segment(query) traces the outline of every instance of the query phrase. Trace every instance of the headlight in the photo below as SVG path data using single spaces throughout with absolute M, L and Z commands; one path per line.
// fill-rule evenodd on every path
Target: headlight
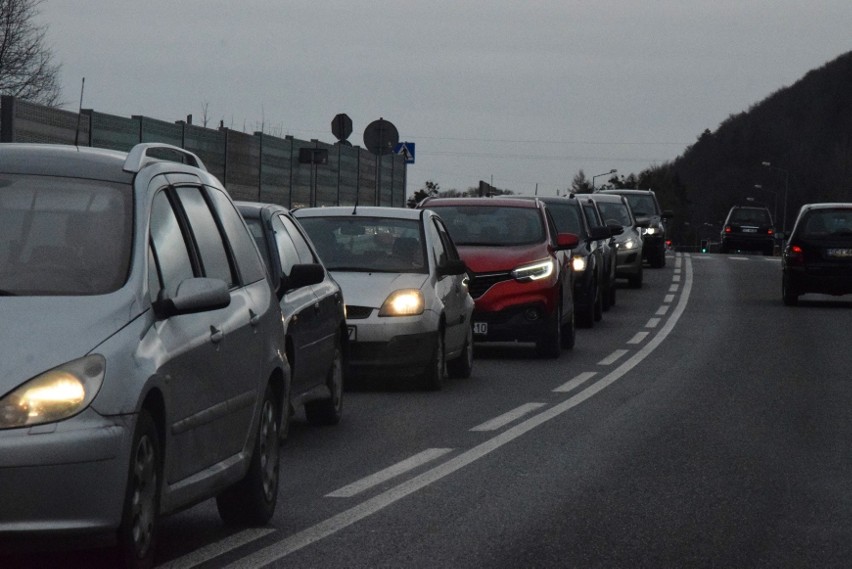
M 658 229 L 654 227 L 649 227 L 644 230 L 645 234 L 649 235 L 653 235 L 657 233 L 658 231 Z
M 629 239 L 622 244 L 624 248 L 629 250 L 633 249 L 638 246 L 637 245 L 636 241 L 632 239 Z
M 549 277 L 553 273 L 554 267 L 554 263 L 552 259 L 549 259 L 528 265 L 521 266 L 515 269 L 511 272 L 511 276 L 518 281 L 525 282 L 537 280 Z
M 573 256 L 571 263 L 572 269 L 576 272 L 582 272 L 586 269 L 587 263 L 586 258 L 579 256 Z
M 99 355 L 91 355 L 68 363 L 48 371 L 35 377 L 0 399 L 0 429 L 37 425 L 66 419 L 82 411 L 91 403 L 101 386 L 105 371 L 105 359 Z
M 384 302 L 379 312 L 379 316 L 405 316 L 418 315 L 423 313 L 425 305 L 424 297 L 421 291 L 417 289 L 401 289 L 390 294 Z

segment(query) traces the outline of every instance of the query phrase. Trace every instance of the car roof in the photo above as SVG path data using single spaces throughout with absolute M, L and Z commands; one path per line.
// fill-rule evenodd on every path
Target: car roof
M 271 213 L 278 212 L 288 213 L 289 209 L 282 205 L 273 203 L 259 202 L 235 200 L 234 204 L 242 215 L 255 218 L 260 218 L 262 211 L 266 210 Z
M 123 170 L 128 153 L 103 149 L 65 145 L 22 143 L 2 143 L 0 147 L 0 168 L 3 172 L 27 175 L 39 175 L 94 179 L 122 183 L 132 183 L 134 174 Z
M 635 195 L 653 195 L 655 194 L 653 190 L 629 189 L 607 189 L 605 190 L 600 190 L 595 193 L 606 194 Z
M 813 203 L 805 204 L 801 208 L 810 210 L 815 209 L 852 209 L 852 202 L 821 202 L 817 203 Z
M 625 199 L 622 194 L 605 194 L 598 192 L 587 195 L 594 201 L 607 202 L 618 203 L 625 204 Z
M 424 212 L 423 211 L 409 208 L 376 206 L 330 206 L 328 207 L 311 207 L 294 209 L 293 213 L 297 218 L 316 217 L 358 216 L 367 217 L 378 217 L 416 220 L 421 218 Z
M 418 207 L 423 208 L 429 208 L 435 206 L 479 206 L 502 207 L 537 208 L 541 199 L 529 196 L 518 196 L 514 197 L 509 197 L 489 198 L 485 197 L 461 198 L 428 198 L 422 202 Z M 517 199 L 519 198 L 528 198 L 526 199 Z

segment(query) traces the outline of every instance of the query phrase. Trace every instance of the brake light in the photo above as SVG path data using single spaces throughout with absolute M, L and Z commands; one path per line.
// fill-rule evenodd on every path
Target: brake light
M 724 232 L 727 233 L 731 233 L 732 231 L 732 230 L 731 226 L 727 225 L 726 225 L 724 229 Z
M 769 235 L 773 235 L 774 233 L 773 228 L 772 230 L 771 228 L 767 230 L 767 234 Z
M 797 245 L 791 245 L 788 249 L 787 255 L 787 259 L 788 263 L 795 265 L 800 265 L 804 264 L 804 252 L 801 246 Z

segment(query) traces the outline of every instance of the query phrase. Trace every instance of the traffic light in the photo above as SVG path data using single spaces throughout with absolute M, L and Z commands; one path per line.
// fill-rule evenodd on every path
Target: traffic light
M 707 252 L 708 248 L 708 240 L 703 238 L 700 242 L 700 252 L 705 253 Z

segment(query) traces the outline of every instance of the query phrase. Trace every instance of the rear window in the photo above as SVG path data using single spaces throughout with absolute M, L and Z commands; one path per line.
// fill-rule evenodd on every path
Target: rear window
M 756 208 L 739 208 L 733 210 L 731 213 L 729 223 L 748 225 L 771 225 L 771 218 L 767 210 Z
M 439 206 L 428 208 L 437 212 L 446 224 L 452 240 L 456 245 L 507 246 L 527 245 L 545 241 L 546 235 L 542 217 L 538 208 L 529 208 L 490 206 Z
M 126 185 L 93 180 L 40 176 L 0 175 L 0 294 L 25 295 L 92 295 L 103 294 L 119 289 L 126 280 L 130 264 L 133 217 L 131 188 Z
M 852 209 L 820 209 L 813 210 L 804 217 L 801 222 L 801 235 L 807 237 L 814 238 L 829 237 L 827 238 L 846 237 L 852 237 Z

